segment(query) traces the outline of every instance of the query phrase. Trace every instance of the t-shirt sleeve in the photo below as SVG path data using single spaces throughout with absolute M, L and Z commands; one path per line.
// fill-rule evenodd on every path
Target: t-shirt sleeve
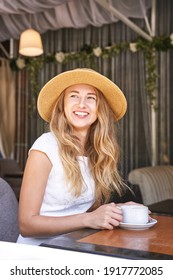
M 45 153 L 50 160 L 52 164 L 53 164 L 55 160 L 55 155 L 57 159 L 58 147 L 58 145 L 56 140 L 52 133 L 44 133 L 38 138 L 37 139 L 32 146 L 29 151 L 29 153 L 33 150 L 37 150 L 42 152 Z

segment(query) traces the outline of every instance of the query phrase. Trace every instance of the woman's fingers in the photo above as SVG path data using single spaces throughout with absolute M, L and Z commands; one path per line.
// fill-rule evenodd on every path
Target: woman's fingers
M 98 208 L 94 211 L 89 213 L 90 215 L 91 220 L 89 221 L 94 224 L 93 225 L 92 227 L 96 228 L 107 229 L 112 229 L 117 226 L 119 225 L 119 224 L 122 220 L 122 212 L 120 208 L 115 205 L 117 204 L 113 203 L 111 203 L 109 204 L 103 205 Z M 91 227 L 91 224 L 90 225 Z

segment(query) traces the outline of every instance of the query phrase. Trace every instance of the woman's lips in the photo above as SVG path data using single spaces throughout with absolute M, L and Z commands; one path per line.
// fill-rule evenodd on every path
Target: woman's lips
M 81 111 L 74 111 L 74 113 L 75 115 L 83 117 L 84 116 L 88 116 L 89 114 L 89 113 Z

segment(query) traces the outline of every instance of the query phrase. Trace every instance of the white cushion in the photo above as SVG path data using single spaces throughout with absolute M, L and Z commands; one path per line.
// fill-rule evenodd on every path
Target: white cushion
M 128 178 L 129 182 L 132 184 L 138 185 L 140 189 L 144 205 L 150 205 L 166 199 L 173 199 L 173 166 L 156 166 L 154 167 L 146 167 L 133 170 L 129 173 Z

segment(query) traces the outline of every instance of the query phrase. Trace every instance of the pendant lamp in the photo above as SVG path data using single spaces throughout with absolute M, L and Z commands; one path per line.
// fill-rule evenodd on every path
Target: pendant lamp
M 20 38 L 19 49 L 19 53 L 24 56 L 35 57 L 33 56 L 38 56 L 42 54 L 43 54 L 43 47 L 41 37 L 39 33 L 35 30 L 31 28 L 28 29 L 21 33 Z

